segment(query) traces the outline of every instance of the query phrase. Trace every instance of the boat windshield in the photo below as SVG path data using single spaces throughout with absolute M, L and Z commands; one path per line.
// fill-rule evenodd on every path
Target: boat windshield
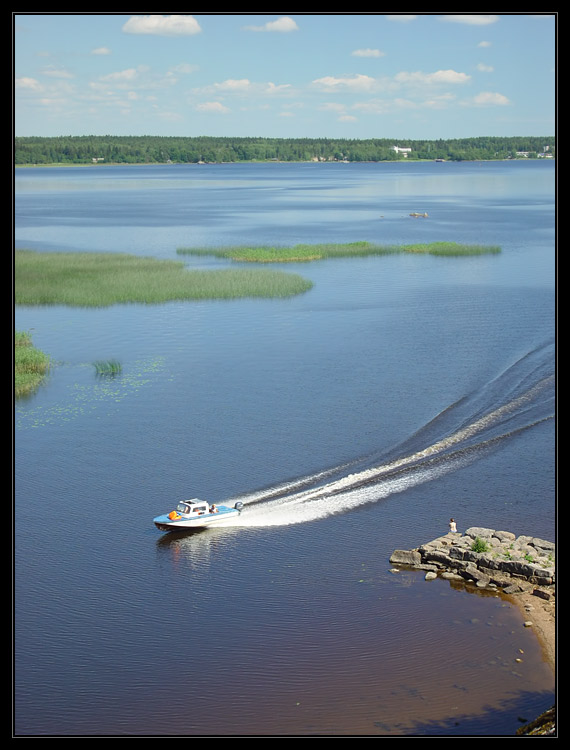
M 181 513 L 189 513 L 190 509 L 189 508 L 186 504 L 181 502 L 177 504 L 176 510 Z

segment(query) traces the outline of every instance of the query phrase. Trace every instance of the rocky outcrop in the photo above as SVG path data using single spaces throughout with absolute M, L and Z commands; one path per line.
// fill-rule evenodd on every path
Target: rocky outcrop
M 536 593 L 544 598 L 554 597 L 555 575 L 555 543 L 532 536 L 517 536 L 511 532 L 473 526 L 463 533 L 449 533 L 411 550 L 395 550 L 389 559 L 392 564 L 426 571 L 426 578 L 442 577 L 463 580 L 481 588 L 499 588 L 505 593 L 511 594 L 536 586 Z
M 399 568 L 424 570 L 426 580 L 440 577 L 479 588 L 495 590 L 510 595 L 520 595 L 519 601 L 528 602 L 526 593 L 541 597 L 543 607 L 550 608 L 555 606 L 556 575 L 555 570 L 555 544 L 537 537 L 529 536 L 517 536 L 510 532 L 480 527 L 472 527 L 462 533 L 449 533 L 412 550 L 395 550 L 389 561 Z M 552 708 L 537 719 L 516 731 L 517 736 L 556 736 L 556 709 Z M 532 605 L 525 603 L 525 611 L 533 609 Z M 525 621 L 525 627 L 533 626 L 532 621 Z

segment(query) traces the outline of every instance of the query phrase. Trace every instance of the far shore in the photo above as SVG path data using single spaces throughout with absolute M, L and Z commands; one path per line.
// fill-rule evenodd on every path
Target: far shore
M 528 163 L 532 162 L 555 161 L 555 156 L 547 159 L 541 158 L 528 158 L 478 159 L 411 159 L 372 161 L 312 160 L 299 160 L 293 161 L 273 159 L 242 161 L 231 161 L 227 162 L 221 161 L 185 162 L 174 161 L 166 162 L 85 162 L 79 163 L 65 162 L 18 164 L 14 165 L 15 169 L 24 168 L 39 168 L 44 167 L 48 168 L 63 167 L 90 167 L 121 166 L 125 167 L 158 166 L 199 166 L 259 164 L 372 164 L 380 165 L 385 164 L 403 164 L 408 163 L 412 164 L 425 163 L 448 163 L 459 164 L 466 163 L 523 162 Z

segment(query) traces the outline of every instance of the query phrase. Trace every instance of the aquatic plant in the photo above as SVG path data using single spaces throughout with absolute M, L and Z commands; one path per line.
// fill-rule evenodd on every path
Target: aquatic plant
M 116 376 L 122 372 L 122 367 L 121 363 L 116 360 L 99 360 L 92 363 L 98 376 Z
M 59 253 L 15 250 L 15 304 L 31 305 L 61 304 L 80 307 L 97 307 L 130 303 L 153 304 L 176 300 L 232 299 L 244 297 L 286 297 L 304 292 L 312 287 L 312 283 L 298 275 L 275 270 L 247 269 L 188 270 L 182 261 L 158 260 L 152 258 L 113 253 Z
M 16 399 L 30 394 L 40 385 L 49 370 L 50 360 L 47 355 L 33 346 L 31 335 L 26 332 L 16 331 L 14 339 L 14 392 Z
M 299 244 L 291 247 L 271 246 L 246 246 L 203 248 L 194 248 L 182 247 L 177 249 L 177 253 L 181 255 L 187 254 L 200 256 L 209 255 L 241 262 L 273 263 L 290 262 L 304 262 L 336 257 L 355 257 L 389 255 L 401 253 L 420 253 L 444 256 L 461 256 L 500 253 L 500 248 L 496 246 L 466 245 L 453 242 L 439 242 L 404 245 L 378 245 L 363 240 L 349 243 Z
M 16 411 L 15 416 L 17 429 L 41 429 L 49 425 L 56 425 L 69 423 L 88 414 L 112 413 L 124 399 L 135 397 L 146 388 L 151 387 L 158 382 L 172 381 L 172 374 L 167 371 L 164 357 L 154 356 L 129 362 L 129 367 L 123 370 L 120 377 L 105 377 L 88 380 L 79 379 L 69 383 L 56 402 L 36 403 L 34 407 Z M 81 363 L 79 367 L 91 368 L 93 363 Z
M 461 244 L 454 242 L 434 242 L 432 243 L 407 245 L 403 246 L 403 251 L 411 253 L 423 253 L 442 256 L 464 256 L 500 253 L 500 247 L 496 246 L 468 245 Z

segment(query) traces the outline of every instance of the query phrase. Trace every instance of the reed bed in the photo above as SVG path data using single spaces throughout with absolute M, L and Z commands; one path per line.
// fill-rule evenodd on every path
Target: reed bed
M 113 359 L 111 360 L 100 360 L 93 362 L 96 374 L 102 377 L 113 377 L 122 373 L 122 364 L 118 361 Z
M 298 275 L 275 270 L 257 269 L 188 270 L 182 261 L 161 260 L 115 253 L 88 253 L 40 252 L 18 249 L 15 254 L 15 302 L 20 305 L 45 305 L 58 304 L 83 307 L 100 307 L 124 303 L 137 303 L 152 304 L 178 300 L 230 299 L 245 297 L 286 297 L 301 293 L 311 288 L 312 283 Z
M 30 334 L 26 332 L 16 331 L 14 341 L 14 393 L 17 399 L 33 392 L 40 384 L 49 370 L 50 360 L 48 356 L 33 346 Z
M 204 248 L 178 248 L 177 253 L 181 255 L 207 255 L 226 258 L 238 262 L 273 263 L 306 262 L 337 257 L 361 257 L 375 255 L 391 255 L 401 253 L 420 253 L 443 256 L 463 256 L 487 254 L 494 254 L 500 252 L 500 248 L 496 246 L 468 245 L 451 242 L 440 242 L 406 245 L 379 245 L 364 241 L 342 244 L 300 244 L 290 247 L 268 246 L 251 247 L 247 246 Z
M 468 256 L 490 254 L 497 254 L 501 252 L 501 248 L 498 246 L 466 245 L 453 242 L 435 242 L 434 243 L 407 245 L 402 248 L 404 252 L 411 253 L 422 253 L 441 256 Z

